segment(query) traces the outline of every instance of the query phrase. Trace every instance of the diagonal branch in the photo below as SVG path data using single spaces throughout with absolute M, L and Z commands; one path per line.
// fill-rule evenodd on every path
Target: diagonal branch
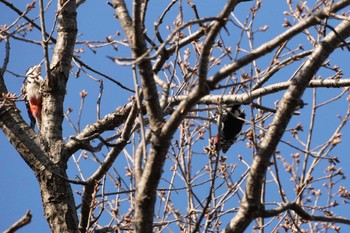
M 262 45 L 245 56 L 235 61 L 231 64 L 226 66 L 220 70 L 213 76 L 209 78 L 208 83 L 211 88 L 215 88 L 218 83 L 225 78 L 242 67 L 263 56 L 279 46 L 284 42 L 288 40 L 301 32 L 307 28 L 313 25 L 317 24 L 323 19 L 329 17 L 330 13 L 336 12 L 344 8 L 350 4 L 350 0 L 343 0 L 335 3 L 330 6 L 323 9 L 310 16 L 300 23 L 292 27 L 274 39 Z
M 127 144 L 127 140 L 128 142 L 137 114 L 137 108 L 136 103 L 132 103 L 132 108 L 129 112 L 128 120 L 127 119 L 122 133 L 115 146 L 108 154 L 104 161 L 91 177 L 86 180 L 87 185 L 85 186 L 84 191 L 82 198 L 82 202 L 80 219 L 79 228 L 80 232 L 82 233 L 86 232 L 89 226 L 88 225 L 90 213 L 94 190 L 96 185 L 102 178 L 112 166 L 117 157 Z
M 50 169 L 52 165 L 51 161 L 46 157 L 45 150 L 43 146 L 42 139 L 28 126 L 20 115 L 18 110 L 13 106 L 6 107 L 6 108 L 0 115 L 0 127 L 10 142 L 19 153 L 31 169 L 36 173 L 45 168 Z
M 4 231 L 4 233 L 13 233 L 15 232 L 26 225 L 27 225 L 31 222 L 32 214 L 31 215 L 30 210 L 28 210 L 25 215 L 21 217 L 18 221 L 11 226 L 11 227 Z
M 82 132 L 75 136 L 75 139 L 72 139 L 66 143 L 65 147 L 66 153 L 66 160 L 68 160 L 71 155 L 80 149 L 84 149 L 86 145 L 85 144 L 98 137 L 102 133 L 109 130 L 112 130 L 124 123 L 132 108 L 132 103 L 130 103 L 121 108 L 118 109 L 114 112 L 105 116 L 105 117 L 98 121 L 92 124 L 85 127 Z M 88 141 L 83 139 L 88 138 Z
M 307 86 L 311 79 L 327 58 L 337 47 L 342 40 L 350 36 L 350 21 L 345 20 L 334 29 L 338 32 L 337 33 L 331 32 L 315 48 L 313 52 L 306 61 L 303 66 L 293 79 L 291 84 L 284 96 L 273 120 L 265 136 L 262 140 L 261 144 L 254 158 L 248 178 L 244 196 L 239 209 L 235 216 L 226 227 L 225 232 L 242 232 L 247 228 L 254 218 L 258 217 L 263 209 L 260 199 L 264 180 L 267 168 L 269 165 L 271 156 L 274 152 L 293 114 L 294 109 L 298 104 Z
M 262 217 L 267 218 L 275 216 L 277 216 L 282 213 L 288 210 L 292 210 L 303 219 L 305 220 L 312 221 L 318 221 L 336 223 L 341 223 L 350 225 L 350 219 L 341 217 L 331 216 L 325 216 L 311 215 L 306 212 L 302 207 L 297 204 L 293 202 L 289 202 L 284 204 L 277 208 L 271 210 L 267 210 L 263 211 L 262 216 Z
M 211 51 L 212 48 L 214 43 L 217 36 L 221 30 L 226 24 L 228 18 L 230 14 L 238 3 L 242 1 L 239 0 L 229 0 L 219 15 L 218 14 L 219 21 L 214 21 L 212 27 L 211 27 L 205 40 L 202 48 L 201 53 L 199 64 L 199 86 L 201 86 L 205 85 L 205 82 L 207 78 L 208 66 L 209 59 Z M 202 87 L 200 88 L 204 88 L 206 87 Z

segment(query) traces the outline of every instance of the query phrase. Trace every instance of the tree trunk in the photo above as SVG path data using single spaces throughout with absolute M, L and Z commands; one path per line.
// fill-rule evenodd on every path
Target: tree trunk
M 44 208 L 45 216 L 50 226 L 52 232 L 63 233 L 61 232 L 68 233 L 78 232 L 78 219 L 75 204 L 71 187 L 68 181 L 63 177 L 67 177 L 64 171 L 61 171 L 62 176 L 53 173 L 45 169 L 38 173 L 37 176 L 40 186 L 42 200 Z

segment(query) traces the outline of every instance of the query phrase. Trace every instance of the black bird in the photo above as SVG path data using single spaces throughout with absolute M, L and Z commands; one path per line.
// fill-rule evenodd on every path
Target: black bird
M 242 105 L 236 104 L 232 104 L 227 106 L 227 107 L 224 111 L 222 116 L 221 121 L 220 130 L 220 134 L 216 135 L 214 142 L 215 147 L 218 151 L 221 149 L 223 153 L 226 153 L 234 142 L 237 140 L 238 136 L 242 129 L 244 122 L 245 117 L 246 115 L 245 114 L 240 107 Z

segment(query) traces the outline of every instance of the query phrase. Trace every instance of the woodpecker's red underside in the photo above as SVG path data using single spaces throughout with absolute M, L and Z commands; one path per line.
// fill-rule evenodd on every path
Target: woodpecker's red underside
M 42 102 L 41 98 L 31 98 L 30 101 L 30 111 L 34 117 L 35 118 L 41 118 L 41 114 Z

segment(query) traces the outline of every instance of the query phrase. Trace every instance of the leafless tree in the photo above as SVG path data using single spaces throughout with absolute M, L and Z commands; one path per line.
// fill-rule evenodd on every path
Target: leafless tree
M 271 1 L 256 0 L 198 1 L 184 0 L 161 1 L 135 0 L 131 1 L 115 0 L 105 5 L 91 1 L 58 0 L 56 5 L 40 0 L 28 3 L 23 11 L 24 3 L 13 4 L 6 0 L 0 1 L 6 11 L 18 14 L 17 18 L 10 22 L 1 22 L 0 37 L 3 60 L 0 70 L 0 127 L 10 142 L 34 173 L 40 186 L 42 201 L 46 219 L 52 232 L 191 232 L 280 232 L 315 232 L 333 230 L 338 231 L 350 224 L 350 216 L 343 212 L 341 206 L 349 203 L 350 196 L 345 178 L 349 165 L 346 159 L 347 144 L 341 141 L 350 135 L 344 130 L 350 116 L 349 100 L 350 72 L 345 61 L 349 56 L 350 19 L 349 12 L 350 0 L 280 1 L 278 9 L 273 9 Z M 7 68 L 13 56 L 10 46 L 40 46 L 43 56 L 45 82 L 40 91 L 43 97 L 41 128 L 33 130 L 25 120 L 22 100 L 19 85 L 16 94 L 8 91 L 7 77 L 14 76 L 19 72 Z M 79 40 L 78 33 L 77 13 L 90 4 L 109 9 L 114 16 L 114 24 L 123 29 L 112 36 L 101 35 L 101 40 Z M 218 131 L 216 121 L 229 103 L 241 104 L 246 113 L 245 125 L 239 139 L 227 154 L 222 154 L 213 144 L 213 139 Z M 86 83 L 81 78 L 77 79 L 81 87 L 79 111 L 64 107 L 70 100 L 64 97 L 71 91 L 66 85 L 72 81 L 69 77 L 84 76 L 94 81 L 99 92 L 96 105 L 85 104 L 90 93 L 83 90 Z M 111 55 L 97 58 L 109 63 L 111 67 L 129 71 L 122 79 L 110 75 L 85 60 L 107 48 Z M 126 94 L 118 100 L 104 99 L 106 82 L 110 91 L 116 90 Z M 68 163 L 75 165 L 75 177 L 67 176 Z M 83 114 L 83 110 L 96 111 L 97 119 Z M 41 41 L 32 38 L 30 32 L 40 33 Z M 109 106 L 108 113 L 101 117 L 101 107 Z M 111 101 L 117 101 L 122 106 L 112 110 Z M 64 122 L 68 122 L 66 132 L 75 132 L 71 134 L 63 134 Z M 92 51 L 93 55 L 84 52 L 86 48 Z

